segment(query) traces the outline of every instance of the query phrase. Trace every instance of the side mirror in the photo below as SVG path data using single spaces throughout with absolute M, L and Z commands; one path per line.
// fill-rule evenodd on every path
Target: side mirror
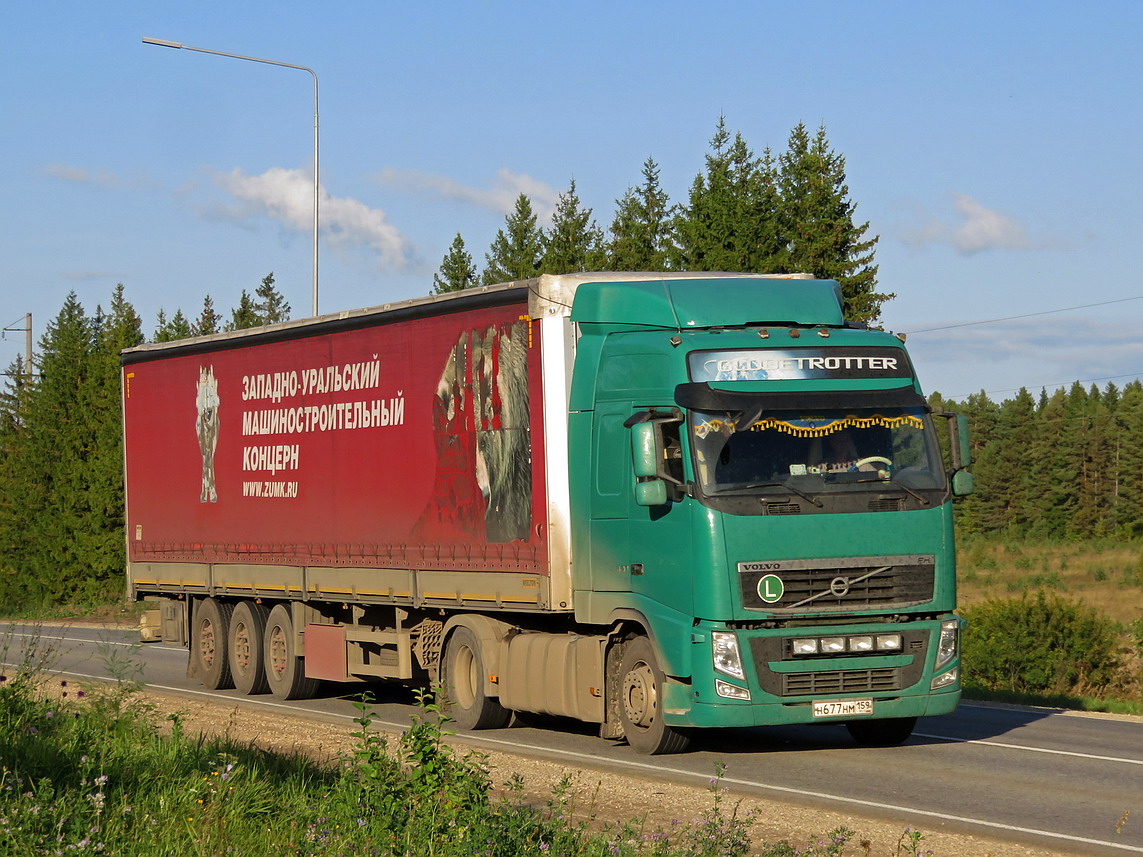
M 637 505 L 649 507 L 665 505 L 668 501 L 666 483 L 661 479 L 652 479 L 635 484 L 635 500 Z
M 936 415 L 946 418 L 948 422 L 948 449 L 951 466 L 951 489 L 954 496 L 960 497 L 972 494 L 974 487 L 974 479 L 966 469 L 972 462 L 969 421 L 963 414 L 939 412 Z
M 958 469 L 967 468 L 971 463 L 970 431 L 967 417 L 962 414 L 955 414 L 955 418 L 950 424 L 950 429 L 954 432 L 952 448 L 954 452 L 954 466 Z
M 636 477 L 659 477 L 659 462 L 662 456 L 658 446 L 658 435 L 655 424 L 651 422 L 643 422 L 632 426 L 632 451 L 634 472 Z
M 974 489 L 974 480 L 971 473 L 965 470 L 961 470 L 954 473 L 951 481 L 952 491 L 955 496 L 966 496 L 972 493 Z
M 632 456 L 634 473 L 638 480 L 635 486 L 635 502 L 641 506 L 660 506 L 667 503 L 667 485 L 660 476 L 660 463 L 662 456 L 659 439 L 660 435 L 654 422 L 642 422 L 631 426 L 632 436 Z

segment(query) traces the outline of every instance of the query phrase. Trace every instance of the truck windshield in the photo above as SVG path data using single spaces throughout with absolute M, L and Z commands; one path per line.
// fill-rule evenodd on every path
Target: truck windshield
M 860 490 L 866 485 L 884 486 L 891 482 L 911 492 L 943 489 L 945 480 L 930 417 L 920 409 L 881 409 L 877 410 L 806 414 L 790 412 L 768 412 L 756 418 L 748 412 L 691 412 L 690 423 L 695 454 L 695 473 L 705 495 L 771 491 L 779 487 L 801 496 Z

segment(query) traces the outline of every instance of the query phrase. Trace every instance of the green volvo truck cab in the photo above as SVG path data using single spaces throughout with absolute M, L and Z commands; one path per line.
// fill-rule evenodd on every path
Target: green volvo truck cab
M 971 491 L 967 431 L 962 417 L 931 412 L 900 337 L 844 322 L 839 286 L 834 280 L 721 278 L 580 284 L 571 314 L 578 336 L 568 405 L 574 604 L 577 623 L 641 629 L 618 672 L 619 715 L 629 740 L 645 753 L 673 752 L 685 744 L 687 728 L 843 721 L 857 740 L 872 744 L 898 743 L 910 735 L 917 717 L 950 713 L 960 698 L 959 618 L 954 614 L 956 599 L 952 498 Z M 938 433 L 950 438 L 943 455 Z

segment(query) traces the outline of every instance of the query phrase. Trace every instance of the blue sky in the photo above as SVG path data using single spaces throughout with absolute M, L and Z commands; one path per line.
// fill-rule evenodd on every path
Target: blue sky
M 320 80 L 322 221 L 321 312 L 368 306 L 426 294 L 451 239 L 459 231 L 479 264 L 519 191 L 546 212 L 571 179 L 603 227 L 650 155 L 673 202 L 684 201 L 720 115 L 756 149 L 782 150 L 794 124 L 825 125 L 832 145 L 846 157 L 850 193 L 879 241 L 880 289 L 898 294 L 882 311 L 886 327 L 906 333 L 924 388 L 957 397 L 984 389 L 1000 400 L 1016 388 L 1095 380 L 1101 386 L 1143 375 L 1143 286 L 1135 269 L 1143 217 L 1143 64 L 1139 60 L 1143 5 L 1136 2 L 707 2 L 514 3 L 64 2 L 9 4 L 0 20 L 1 116 L 0 324 L 18 328 L 32 311 L 37 339 L 73 289 L 90 312 L 121 282 L 151 332 L 159 307 L 197 317 L 205 293 L 226 313 L 271 270 L 298 317 L 310 314 L 313 80 L 304 72 L 142 44 L 143 36 L 312 67 Z M 23 350 L 23 334 L 9 331 L 0 348 L 5 364 Z M 986 324 L 955 325 L 1093 304 L 1097 306 Z

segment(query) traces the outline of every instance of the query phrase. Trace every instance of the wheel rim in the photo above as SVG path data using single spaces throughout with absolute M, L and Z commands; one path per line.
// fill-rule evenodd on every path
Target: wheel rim
M 473 704 L 476 696 L 475 691 L 477 678 L 476 659 L 472 650 L 467 647 L 461 647 L 457 652 L 454 660 L 453 679 L 453 690 L 454 702 L 465 708 L 470 708 Z
M 624 678 L 623 691 L 623 703 L 628 721 L 634 725 L 646 728 L 653 724 L 657 702 L 657 698 L 654 674 L 649 665 L 643 661 L 633 667 Z
M 288 649 L 285 633 L 281 626 L 275 626 L 272 630 L 270 636 L 270 652 L 269 663 L 272 671 L 278 678 L 286 672 L 288 661 Z
M 234 638 L 231 652 L 234 668 L 243 673 L 247 672 L 251 665 L 251 654 L 252 648 L 249 627 L 244 623 L 239 623 L 234 626 Z
M 209 619 L 205 619 L 200 623 L 199 642 L 200 661 L 206 669 L 212 669 L 217 651 L 217 644 L 214 623 Z

